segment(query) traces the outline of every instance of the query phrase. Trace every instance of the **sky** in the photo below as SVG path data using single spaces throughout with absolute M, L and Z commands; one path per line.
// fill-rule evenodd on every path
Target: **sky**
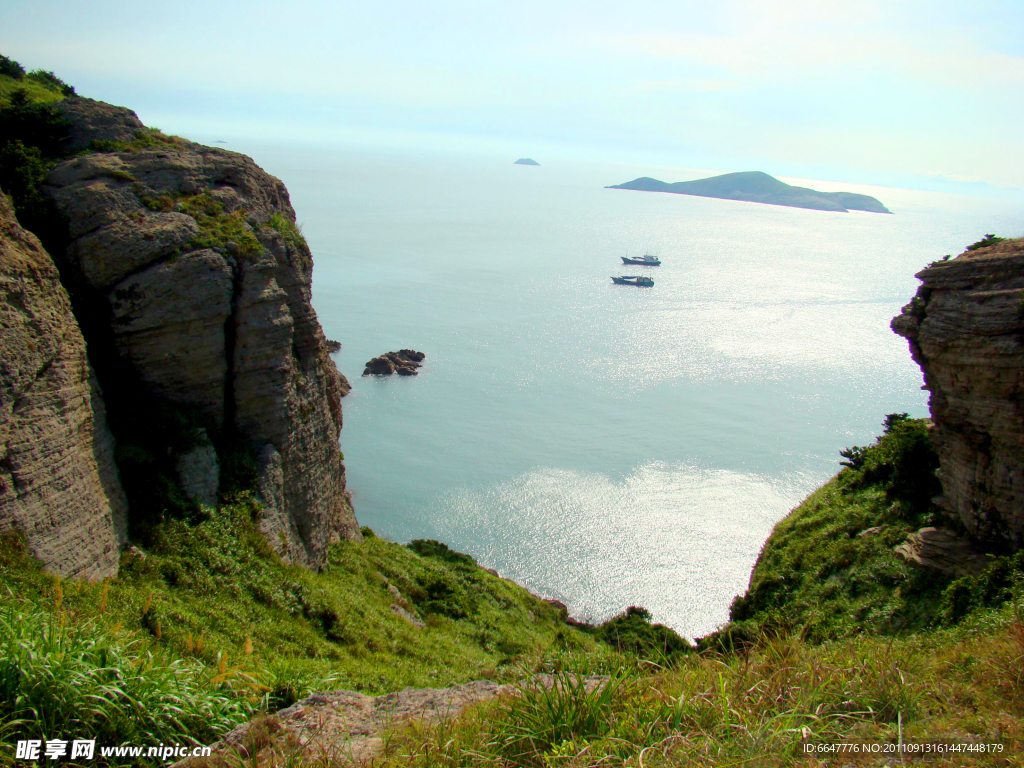
M 53 70 L 85 96 L 132 107 L 150 125 L 198 140 L 245 138 L 494 152 L 732 170 L 762 170 L 776 175 L 910 186 L 971 182 L 1024 189 L 1024 3 L 993 1 L 723 0 L 719 2 L 568 0 L 489 2 L 383 0 L 356 3 L 321 0 L 147 3 L 136 0 L 0 0 L 0 52 L 34 68 Z

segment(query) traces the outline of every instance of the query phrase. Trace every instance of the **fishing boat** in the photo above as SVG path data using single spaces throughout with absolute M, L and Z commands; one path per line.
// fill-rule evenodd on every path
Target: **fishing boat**
M 618 277 L 612 276 L 611 279 L 615 284 L 628 285 L 632 285 L 640 287 L 650 287 L 654 285 L 654 282 L 652 278 L 645 276 L 622 276 Z
M 648 253 L 641 257 L 633 258 L 626 256 L 621 257 L 624 264 L 634 265 L 657 266 L 661 265 L 660 259 Z

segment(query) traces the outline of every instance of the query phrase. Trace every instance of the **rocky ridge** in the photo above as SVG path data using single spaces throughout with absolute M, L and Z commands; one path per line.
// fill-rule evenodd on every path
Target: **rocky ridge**
M 968 251 L 953 259 L 936 262 L 916 275 L 923 282 L 914 298 L 892 322 L 893 331 L 909 340 L 911 354 L 923 371 L 934 428 L 931 436 L 939 457 L 943 495 L 936 502 L 961 519 L 969 532 L 983 542 L 1020 549 L 1024 541 L 1024 353 L 1024 240 L 1011 240 Z
M 0 362 L 0 530 L 14 527 L 25 536 L 29 549 L 49 569 L 62 577 L 103 578 L 117 573 L 119 549 L 125 538 L 127 505 L 114 460 L 114 443 L 105 418 L 105 410 L 98 383 L 87 358 L 85 342 L 54 263 L 35 236 L 20 227 L 6 198 L 0 193 Z
M 258 525 L 274 549 L 289 561 L 319 568 L 331 540 L 361 538 L 346 488 L 338 441 L 342 420 L 340 399 L 349 387 L 330 357 L 328 344 L 311 304 L 312 255 L 298 230 L 285 185 L 244 155 L 165 136 L 145 128 L 132 111 L 73 96 L 61 103 L 75 146 L 101 150 L 60 162 L 49 175 L 44 189 L 67 229 L 60 267 L 77 305 L 91 320 L 83 325 L 93 358 L 109 360 L 100 376 L 135 377 L 151 394 L 172 403 L 197 409 L 217 428 L 236 433 L 257 448 L 259 492 L 265 505 Z

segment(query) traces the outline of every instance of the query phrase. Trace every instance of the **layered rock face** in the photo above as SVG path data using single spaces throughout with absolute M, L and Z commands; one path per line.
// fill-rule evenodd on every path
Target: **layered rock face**
M 933 440 L 940 459 L 939 475 L 944 491 L 942 503 L 961 518 L 972 535 L 984 541 L 1024 548 L 1024 239 L 999 243 L 934 264 L 916 275 L 923 282 L 915 297 L 891 323 L 894 331 L 909 340 L 912 357 L 922 368 L 934 423 Z
M 85 99 L 67 99 L 64 111 L 77 144 L 116 150 L 90 154 L 60 163 L 48 177 L 47 192 L 68 226 L 67 271 L 109 316 L 105 326 L 119 355 L 154 395 L 199 409 L 218 426 L 232 428 L 255 445 L 260 461 L 260 489 L 265 505 L 260 525 L 272 546 L 286 559 L 309 566 L 320 567 L 331 539 L 361 538 L 346 489 L 338 442 L 342 422 L 340 398 L 349 388 L 330 358 L 326 341 L 311 304 L 312 257 L 296 226 L 286 187 L 244 155 L 150 134 L 128 145 L 123 135 L 138 121 L 132 112 Z
M 25 535 L 30 549 L 46 568 L 64 577 L 101 578 L 117 573 L 119 549 L 125 538 L 127 505 L 114 462 L 114 442 L 106 423 L 103 402 L 87 358 L 85 343 L 53 261 L 33 235 L 20 228 L 5 197 L 0 193 L 0 423 L 0 530 L 15 527 Z

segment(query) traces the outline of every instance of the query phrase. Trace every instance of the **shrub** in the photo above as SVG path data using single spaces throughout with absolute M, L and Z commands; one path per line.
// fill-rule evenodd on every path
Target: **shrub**
M 941 485 L 935 475 L 939 465 L 937 456 L 931 444 L 925 421 L 911 419 L 905 412 L 886 415 L 883 434 L 873 446 L 864 447 L 854 446 L 839 453 L 848 460 L 841 463 L 848 468 L 839 477 L 848 488 L 860 488 L 875 484 L 882 487 L 891 501 L 903 501 L 914 514 L 926 511 L 932 497 L 941 493 Z
M 621 652 L 661 663 L 669 662 L 678 655 L 692 651 L 692 645 L 671 629 L 661 624 L 652 624 L 652 617 L 649 611 L 642 607 L 630 606 L 621 614 L 594 628 L 593 633 L 596 638 Z
M 1006 238 L 998 237 L 994 234 L 986 234 L 982 239 L 966 247 L 966 251 L 973 251 L 988 247 L 990 246 L 1006 240 Z
M 456 578 L 446 573 L 429 572 L 415 579 L 422 590 L 422 596 L 414 595 L 416 607 L 424 614 L 438 614 L 454 619 L 464 619 L 476 611 L 476 601 Z
M 22 141 L 15 139 L 0 145 L 0 186 L 14 201 L 16 210 L 38 205 L 42 199 L 37 189 L 49 172 L 50 165 L 44 158 L 38 147 L 25 145 Z
M 64 97 L 74 95 L 75 91 L 74 87 L 70 86 L 52 72 L 39 69 L 30 73 L 28 77 L 51 89 L 58 90 Z
M 11 93 L 8 106 L 0 108 L 0 185 L 13 201 L 16 214 L 21 224 L 46 240 L 44 231 L 52 217 L 39 188 L 57 159 L 62 155 L 62 144 L 69 135 L 69 124 L 49 104 L 33 103 L 26 88 L 18 88 Z
M 478 563 L 469 555 L 451 550 L 446 544 L 433 540 L 426 540 L 418 539 L 412 541 L 407 545 L 409 549 L 423 557 L 432 557 L 454 565 L 459 565 L 475 569 Z
M 32 103 L 26 90 L 17 90 L 12 94 L 9 106 L 0 110 L 0 145 L 19 140 L 27 146 L 36 147 L 44 157 L 51 159 L 62 156 L 61 144 L 67 139 L 70 130 L 67 121 L 49 104 Z
M 16 80 L 22 80 L 26 73 L 25 69 L 16 61 L 6 56 L 0 54 L 0 75 L 11 77 Z

